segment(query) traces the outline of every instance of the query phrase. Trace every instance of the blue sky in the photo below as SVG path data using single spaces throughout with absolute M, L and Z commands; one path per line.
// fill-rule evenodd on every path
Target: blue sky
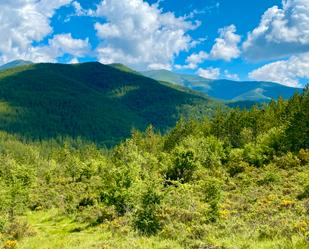
M 119 62 L 138 70 L 165 69 L 183 73 L 196 74 L 206 78 L 224 78 L 236 80 L 259 80 L 272 81 L 291 86 L 302 86 L 309 80 L 309 0 L 303 0 L 187 0 L 85 0 L 1 0 L 0 5 L 0 32 L 7 35 L 0 37 L 0 65 L 15 59 L 24 59 L 36 62 L 49 62 L 72 63 L 91 61 L 99 61 L 105 64 Z

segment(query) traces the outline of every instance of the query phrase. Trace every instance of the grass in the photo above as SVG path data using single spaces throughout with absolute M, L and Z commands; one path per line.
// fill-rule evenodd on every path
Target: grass
M 286 170 L 270 167 L 259 169 L 253 168 L 237 177 L 230 178 L 226 181 L 220 207 L 220 221 L 216 223 L 201 224 L 199 220 L 187 221 L 185 217 L 190 217 L 196 215 L 191 211 L 187 212 L 186 206 L 191 207 L 199 205 L 194 198 L 185 199 L 179 194 L 183 191 L 184 197 L 196 187 L 187 185 L 177 191 L 179 196 L 172 197 L 168 195 L 168 203 L 172 202 L 176 212 L 176 219 L 165 220 L 165 227 L 158 235 L 148 237 L 139 235 L 131 226 L 131 216 L 119 217 L 96 226 L 78 222 L 74 216 L 66 216 L 56 209 L 45 211 L 29 212 L 26 218 L 36 233 L 34 237 L 26 237 L 18 242 L 17 249 L 79 249 L 86 248 L 109 249 L 121 249 L 134 248 L 138 249 L 147 248 L 151 249 L 198 248 L 231 249 L 307 249 L 309 245 L 309 218 L 306 210 L 307 200 L 297 200 L 296 195 L 302 191 L 301 187 L 307 182 L 309 171 L 309 166 Z M 258 181 L 265 179 L 269 179 L 269 175 L 276 174 L 277 181 Z M 197 210 L 202 207 L 196 206 Z
M 112 248 L 127 249 L 129 244 L 131 249 L 132 248 L 182 248 L 181 246 L 174 242 L 168 240 L 163 241 L 159 238 L 154 237 L 150 238 L 145 237 L 141 237 L 137 234 L 131 231 L 125 231 L 125 228 L 121 231 L 111 231 L 106 224 L 100 226 L 90 227 L 87 224 L 79 223 L 67 217 L 60 215 L 57 210 L 54 209 L 47 212 L 46 211 L 34 212 L 28 214 L 27 219 L 36 233 L 36 235 L 32 237 L 28 237 L 18 242 L 18 249 L 81 249 L 90 248 L 107 249 Z M 127 232 L 126 236 L 123 235 Z

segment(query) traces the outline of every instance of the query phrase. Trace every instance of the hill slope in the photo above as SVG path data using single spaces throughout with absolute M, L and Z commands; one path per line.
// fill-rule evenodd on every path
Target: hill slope
M 20 66 L 29 65 L 34 64 L 30 61 L 18 60 L 15 60 L 1 66 L 0 67 L 0 71 L 1 71 L 13 68 Z
M 152 71 L 143 72 L 143 75 L 158 80 L 163 81 L 167 81 L 176 84 L 184 86 L 207 94 L 211 97 L 227 101 L 268 101 L 272 99 L 276 99 L 281 96 L 285 99 L 289 98 L 296 92 L 301 92 L 301 89 L 297 88 L 293 88 L 270 82 L 260 82 L 254 81 L 242 82 L 227 80 L 211 80 L 203 78 L 198 76 L 174 73 L 166 70 L 156 70 Z
M 180 115 L 197 115 L 209 113 L 214 102 L 206 98 L 184 90 L 176 89 L 140 75 L 123 71 L 111 66 L 103 65 L 99 63 L 85 63 L 74 65 L 50 64 L 35 64 L 16 68 L 0 72 L 0 129 L 31 139 L 38 139 L 53 138 L 59 136 L 80 137 L 100 143 L 111 145 L 128 136 L 132 128 L 145 129 L 147 125 L 152 124 L 157 128 L 163 131 L 174 125 Z

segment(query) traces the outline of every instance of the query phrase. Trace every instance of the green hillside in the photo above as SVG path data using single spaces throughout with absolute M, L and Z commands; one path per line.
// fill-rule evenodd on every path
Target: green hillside
M 102 144 L 111 145 L 128 136 L 133 128 L 144 130 L 150 123 L 160 130 L 164 131 L 173 126 L 181 115 L 188 116 L 199 116 L 211 113 L 215 102 L 211 101 L 204 96 L 195 94 L 184 89 L 176 89 L 140 75 L 118 66 L 108 66 L 97 63 L 86 63 L 74 65 L 50 64 L 36 64 L 14 68 L 0 73 L 0 129 L 20 136 L 27 139 L 41 139 L 61 137 L 79 137 Z

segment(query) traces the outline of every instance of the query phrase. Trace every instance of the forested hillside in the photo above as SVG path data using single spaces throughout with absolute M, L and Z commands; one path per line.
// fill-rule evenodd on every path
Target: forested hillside
M 176 126 L 165 135 L 161 135 L 149 126 L 145 132 L 134 131 L 129 139 L 108 151 L 82 139 L 67 139 L 59 143 L 52 140 L 45 140 L 23 143 L 17 138 L 5 132 L 0 133 L 0 240 L 4 249 L 19 248 L 63 248 L 198 248 L 227 249 L 308 249 L 309 242 L 309 88 L 300 95 L 296 94 L 288 102 L 280 99 L 262 107 L 249 110 L 228 109 L 218 109 L 212 117 L 206 117 L 202 120 L 179 121 Z M 91 72 L 88 79 L 94 92 L 102 88 L 111 90 L 107 80 L 103 84 Z M 27 96 L 26 85 L 19 83 L 14 86 Z M 72 69 L 71 76 L 83 79 L 81 74 Z M 9 101 L 19 106 L 21 101 L 17 96 Z M 49 72 L 45 65 L 40 65 L 38 72 Z M 2 88 L 13 78 L 7 77 L 1 82 Z M 90 65 L 75 66 L 87 71 L 91 69 Z M 129 102 L 128 106 L 137 108 L 138 102 Z M 33 73 L 21 70 L 20 75 Z M 68 67 L 56 67 L 59 72 Z M 85 88 L 81 88 L 79 94 L 85 94 Z M 43 86 L 37 85 L 38 92 Z M 42 102 L 34 102 L 33 107 Z M 77 109 L 73 114 L 80 115 Z M 28 85 L 32 82 L 29 75 Z M 3 110 L 2 119 L 6 115 Z M 133 78 L 127 80 L 132 83 Z
M 85 63 L 76 65 L 48 64 L 36 64 L 13 68 L 0 72 L 0 130 L 17 135 L 26 140 L 62 139 L 66 137 L 77 137 L 103 145 L 114 145 L 130 135 L 131 127 L 144 130 L 149 124 L 153 124 L 156 128 L 162 132 L 175 125 L 181 115 L 196 117 L 210 114 L 217 104 L 206 97 L 187 90 L 176 88 L 139 75 L 131 70 L 124 70 L 122 65 L 114 65 L 108 66 L 97 63 Z

